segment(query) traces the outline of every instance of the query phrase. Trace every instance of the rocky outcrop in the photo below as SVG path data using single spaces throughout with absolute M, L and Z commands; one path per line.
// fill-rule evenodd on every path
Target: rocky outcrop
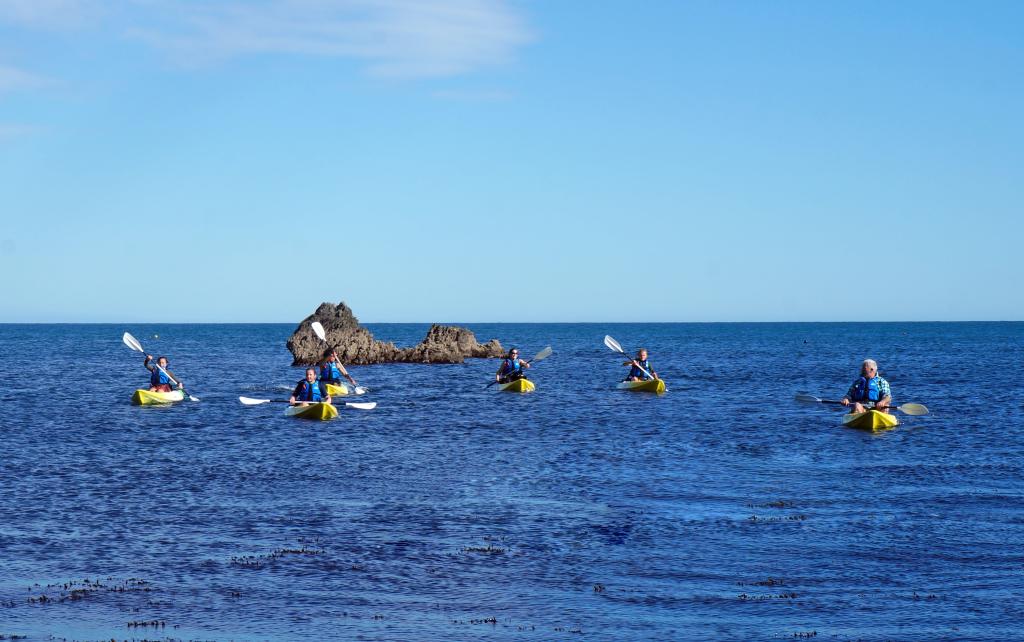
M 337 305 L 322 303 L 314 313 L 301 322 L 286 344 L 293 357 L 293 366 L 310 365 L 320 361 L 327 347 L 313 332 L 312 323 L 317 320 L 323 325 L 328 344 L 336 348 L 342 363 L 362 365 L 398 362 L 415 363 L 461 363 L 467 358 L 491 358 L 503 356 L 504 352 L 499 342 L 494 339 L 485 344 L 480 344 L 469 329 L 454 326 L 432 325 L 422 343 L 410 348 L 400 348 L 389 342 L 376 341 L 370 332 L 361 326 L 349 307 L 342 302 Z

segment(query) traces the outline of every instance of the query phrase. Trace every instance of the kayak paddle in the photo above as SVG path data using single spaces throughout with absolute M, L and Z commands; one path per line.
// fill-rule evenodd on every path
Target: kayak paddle
M 122 338 L 123 342 L 130 348 L 145 355 L 146 353 L 139 341 L 133 337 L 130 333 L 125 332 Z M 167 376 L 169 380 L 184 391 L 183 387 L 163 368 L 160 366 L 158 362 L 154 361 L 154 365 Z M 193 396 L 189 393 L 188 398 L 192 401 L 200 402 L 199 398 Z
M 311 325 L 314 332 L 318 338 L 327 343 L 325 331 L 321 323 L 315 320 Z M 363 387 L 354 385 L 354 395 L 362 395 L 366 393 L 367 389 Z M 334 348 L 328 344 L 328 347 Z
M 290 403 L 290 400 L 282 400 L 258 399 L 241 396 L 240 395 L 239 400 L 243 405 L 259 405 L 267 403 Z M 372 410 L 377 406 L 377 402 L 362 402 L 358 403 L 352 402 L 347 402 L 343 405 L 347 407 L 362 410 Z
M 610 349 L 628 357 L 628 356 L 621 346 L 615 339 L 608 335 L 606 335 L 604 339 L 604 344 Z M 653 375 L 643 368 L 638 366 L 641 371 L 650 378 L 654 379 Z M 631 360 L 635 360 L 632 357 Z
M 898 406 L 889 406 L 888 409 L 893 410 L 898 410 L 906 415 L 917 416 L 929 414 L 928 408 L 922 404 L 914 403 L 905 403 Z M 841 401 L 835 400 L 825 400 L 806 394 L 797 394 L 794 400 L 804 403 L 819 403 L 837 405 L 843 405 Z
M 544 359 L 551 355 L 553 351 L 549 345 L 536 354 L 532 359 L 528 360 L 523 360 L 528 364 L 532 364 L 536 362 Z M 499 382 L 496 380 L 491 382 L 485 386 L 485 390 Z

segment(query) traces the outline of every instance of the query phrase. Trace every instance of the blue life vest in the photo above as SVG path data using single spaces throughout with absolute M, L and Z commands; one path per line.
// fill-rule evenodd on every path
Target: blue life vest
M 881 399 L 881 392 L 877 381 L 878 377 L 874 377 L 870 379 L 861 376 L 855 383 L 853 387 L 853 394 L 851 398 L 852 401 L 877 401 Z
M 171 385 L 171 380 L 163 371 L 156 367 L 151 372 L 151 386 Z
M 328 362 L 321 367 L 320 374 L 320 378 L 329 382 L 341 381 L 342 376 L 340 370 L 338 367 L 336 362 Z
M 296 397 L 297 400 L 302 401 L 318 402 L 322 401 L 321 391 L 319 382 L 314 382 L 311 384 L 306 380 L 302 380 L 300 383 L 302 387 Z
M 502 374 L 507 375 L 521 372 L 521 364 L 520 359 L 507 359 L 506 357 L 503 367 Z
M 632 365 L 628 378 L 636 377 L 648 380 L 652 378 L 642 371 L 636 365 Z M 649 372 L 652 370 L 648 360 L 641 361 L 637 360 L 641 367 L 642 367 Z

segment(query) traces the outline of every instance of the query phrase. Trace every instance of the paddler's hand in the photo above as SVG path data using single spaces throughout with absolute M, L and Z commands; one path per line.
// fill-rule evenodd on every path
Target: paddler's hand
M 847 398 L 845 397 L 839 402 L 844 406 L 849 406 L 850 402 L 851 401 Z

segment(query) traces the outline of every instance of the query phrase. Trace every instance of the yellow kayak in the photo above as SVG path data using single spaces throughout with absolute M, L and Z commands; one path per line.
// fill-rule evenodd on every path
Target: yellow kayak
M 652 379 L 644 381 L 624 381 L 619 383 L 616 388 L 620 389 L 641 392 L 653 392 L 658 394 L 662 394 L 667 390 L 663 379 Z
M 318 402 L 303 406 L 299 405 L 287 407 L 283 413 L 287 416 L 291 416 L 304 419 L 317 420 L 329 420 L 338 417 L 338 411 L 333 405 L 322 402 Z
M 170 392 L 154 392 L 144 389 L 137 389 L 132 396 L 131 403 L 134 405 L 157 405 L 168 404 L 182 401 L 184 398 L 184 393 L 180 390 L 174 390 Z
M 535 384 L 527 379 L 524 378 L 505 383 L 499 383 L 497 388 L 501 391 L 514 392 L 531 392 L 535 390 Z
M 843 424 L 848 427 L 874 431 L 878 431 L 890 429 L 899 425 L 899 421 L 894 415 L 875 410 L 868 410 L 861 413 L 849 413 L 843 416 Z
M 345 384 L 338 385 L 327 383 L 325 383 L 326 393 L 332 397 L 338 396 L 349 395 L 349 389 Z

